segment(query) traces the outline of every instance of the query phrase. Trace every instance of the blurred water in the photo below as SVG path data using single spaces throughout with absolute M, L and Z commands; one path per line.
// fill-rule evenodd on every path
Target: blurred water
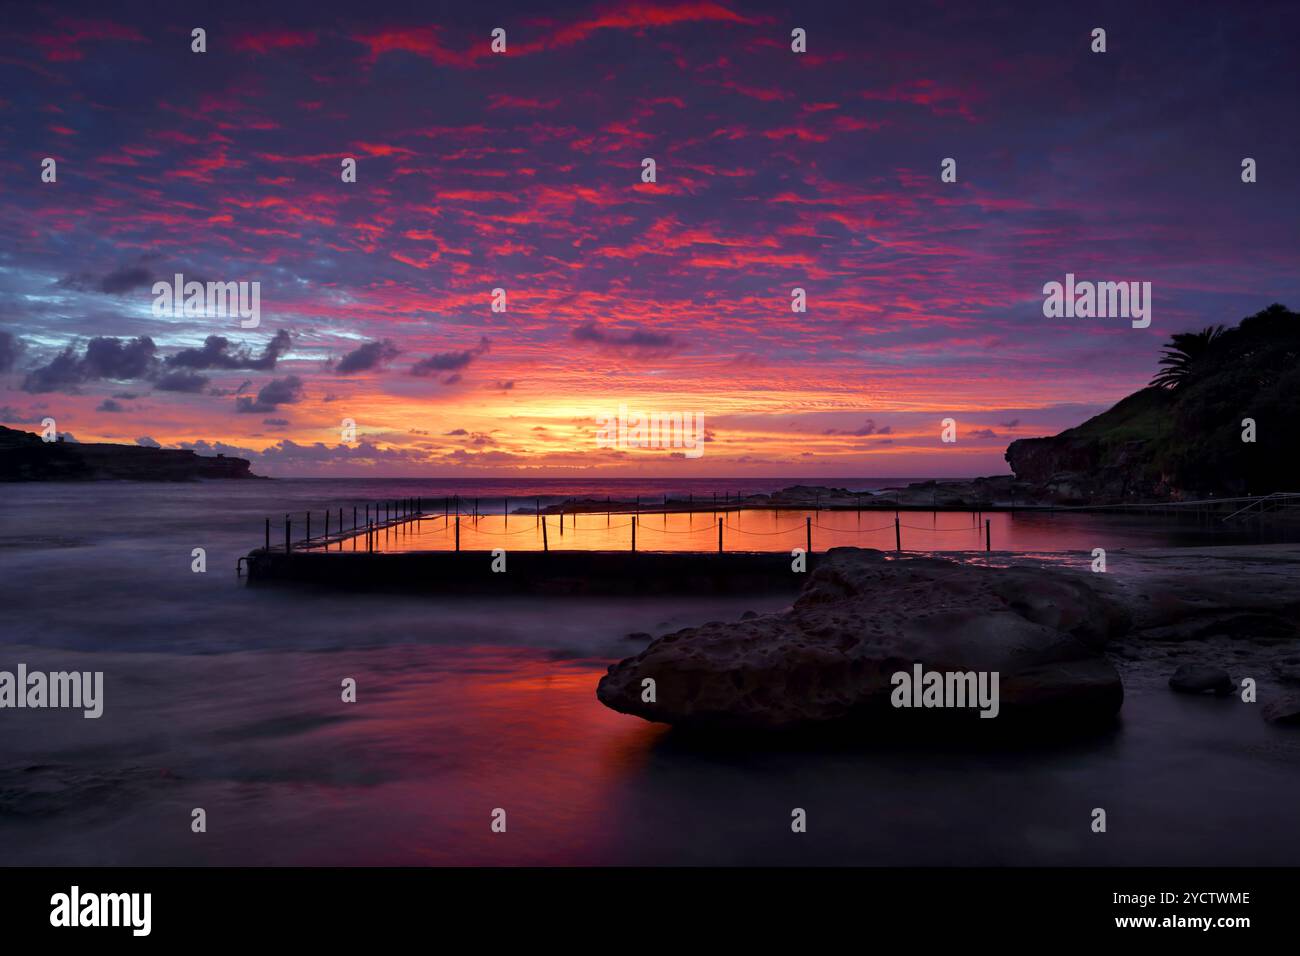
M 593 695 L 606 664 L 641 650 L 646 639 L 627 637 L 777 609 L 785 599 L 761 595 L 740 599 L 485 600 L 325 594 L 246 588 L 234 576 L 235 559 L 260 544 L 263 516 L 434 492 L 428 482 L 280 481 L 184 485 L 82 484 L 7 485 L 0 513 L 1 668 L 103 670 L 106 714 L 97 721 L 64 711 L 0 710 L 0 861 L 8 864 L 749 863 L 1295 863 L 1300 845 L 1292 808 L 1297 755 L 1294 735 L 1269 727 L 1248 706 L 1172 696 L 1158 676 L 1128 675 L 1123 726 L 1100 740 L 1015 753 L 893 748 L 880 742 L 824 751 L 699 749 L 650 724 L 606 710 Z M 1071 516 L 1016 514 L 995 535 L 1062 548 L 1177 543 L 1205 534 L 1203 529 Z M 1095 805 L 1108 808 L 1110 833 L 1091 834 L 1088 815 Z M 806 808 L 811 829 L 797 838 L 788 829 L 792 807 Z M 190 833 L 190 810 L 207 810 L 208 833 Z M 357 679 L 358 703 L 340 702 L 340 681 Z M 490 813 L 507 809 L 508 833 L 490 832 Z M 207 549 L 207 574 L 190 571 L 195 547 Z M 911 513 L 903 520 L 924 525 L 932 515 Z M 956 525 L 962 517 L 940 513 L 935 522 Z M 555 499 L 575 490 L 552 485 Z

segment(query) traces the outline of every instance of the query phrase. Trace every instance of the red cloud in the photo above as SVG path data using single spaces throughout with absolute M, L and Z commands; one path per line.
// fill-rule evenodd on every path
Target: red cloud
M 241 35 L 234 41 L 233 48 L 237 51 L 264 54 L 274 51 L 291 49 L 314 45 L 318 41 L 314 32 L 299 32 L 284 30 Z

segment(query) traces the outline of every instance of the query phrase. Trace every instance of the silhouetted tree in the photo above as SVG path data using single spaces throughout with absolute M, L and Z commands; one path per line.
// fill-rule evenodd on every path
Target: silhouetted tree
M 1224 333 L 1224 327 L 1219 325 L 1207 328 L 1195 333 L 1177 333 L 1171 336 L 1169 344 L 1164 347 L 1164 353 L 1158 364 L 1164 366 L 1152 380 L 1149 385 L 1168 388 L 1178 388 L 1187 381 L 1195 364 L 1209 351 L 1211 347 Z

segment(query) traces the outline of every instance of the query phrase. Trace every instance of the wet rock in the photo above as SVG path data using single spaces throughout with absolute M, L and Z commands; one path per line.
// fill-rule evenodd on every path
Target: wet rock
M 597 698 L 614 710 L 685 728 L 764 731 L 852 725 L 868 731 L 999 724 L 1088 730 L 1111 724 L 1124 698 L 1119 676 L 1100 649 L 1129 626 L 1125 611 L 1077 572 L 1045 568 L 993 568 L 933 558 L 888 559 L 880 552 L 846 548 L 829 551 L 790 610 L 733 623 L 709 623 L 657 639 L 638 655 L 611 666 L 597 688 Z M 899 709 L 891 704 L 892 676 L 916 664 L 926 671 L 998 673 L 1000 702 L 997 720 L 980 720 L 976 708 Z M 643 700 L 645 678 L 655 680 L 655 701 Z
M 1271 723 L 1286 725 L 1300 725 L 1300 694 L 1294 693 L 1284 693 L 1276 696 L 1272 696 L 1261 705 L 1261 715 Z
M 1169 680 L 1169 685 L 1174 691 L 1191 694 L 1213 693 L 1218 696 L 1230 695 L 1235 687 L 1228 673 L 1221 668 L 1198 664 L 1181 664 Z

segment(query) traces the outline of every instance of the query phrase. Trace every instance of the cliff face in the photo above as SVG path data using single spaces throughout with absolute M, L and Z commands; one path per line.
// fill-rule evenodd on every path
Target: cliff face
M 204 479 L 255 478 L 246 459 L 202 456 L 188 450 L 172 450 L 103 443 L 44 442 L 35 434 L 0 426 L 0 481 L 93 480 L 178 481 Z
M 1187 371 L 1170 387 L 1149 387 L 1132 394 L 1107 411 L 1054 437 L 1015 440 L 1004 455 L 1018 479 L 1032 483 L 1044 498 L 1062 503 L 1107 503 L 1300 491 L 1300 444 L 1296 439 L 1295 422 L 1300 419 L 1300 315 L 1276 304 L 1208 341 L 1183 363 Z M 1244 440 L 1247 418 L 1253 423 L 1253 440 Z
M 1153 460 L 1152 452 L 1168 427 L 1168 412 L 1173 398 L 1166 389 L 1148 388 L 1130 396 L 1105 412 L 1054 437 L 1023 439 L 1012 442 L 1004 455 L 1019 480 L 1031 483 L 1042 498 L 1064 504 L 1111 503 L 1169 497 L 1174 491 Z

